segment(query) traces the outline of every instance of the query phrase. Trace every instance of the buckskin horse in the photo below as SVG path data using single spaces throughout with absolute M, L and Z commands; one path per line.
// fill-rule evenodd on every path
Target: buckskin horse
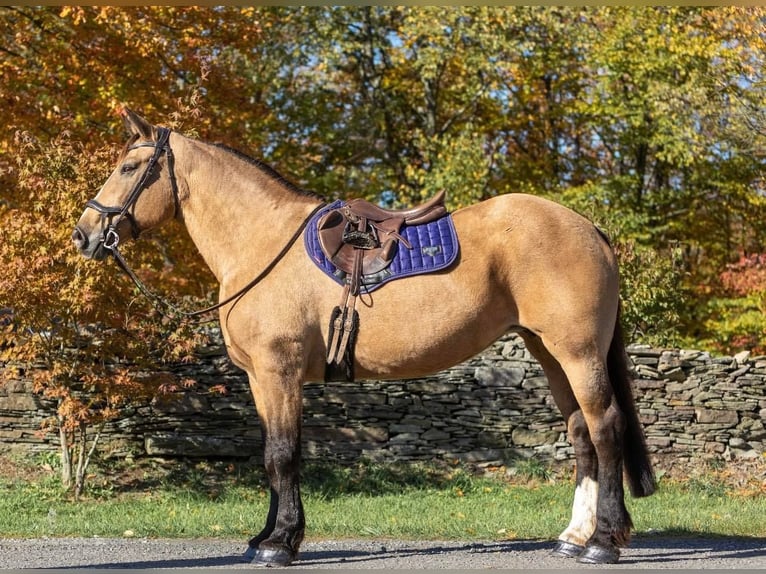
M 453 212 L 452 217 L 459 241 L 458 259 L 446 270 L 390 282 L 357 308 L 359 322 L 353 367 L 359 379 L 408 379 L 435 373 L 476 355 L 506 332 L 516 331 L 545 371 L 553 397 L 564 418 L 576 457 L 575 490 L 571 520 L 551 551 L 587 563 L 614 563 L 629 541 L 632 523 L 624 502 L 623 471 L 633 496 L 647 496 L 655 490 L 655 481 L 635 406 L 619 320 L 618 266 L 608 240 L 591 222 L 561 205 L 530 195 L 507 193 Z M 95 198 L 88 202 L 71 238 L 84 257 L 102 259 L 117 252 L 117 245 L 173 218 L 183 221 L 197 248 L 219 282 L 219 317 L 228 355 L 248 376 L 262 430 L 265 467 L 270 487 L 270 505 L 264 529 L 250 541 L 245 557 L 257 565 L 284 566 L 296 560 L 306 527 L 299 486 L 303 384 L 324 379 L 329 341 L 327 322 L 339 299 L 339 284 L 314 265 L 296 238 L 305 233 L 306 221 L 325 203 L 319 196 L 296 187 L 266 165 L 223 146 L 200 142 L 151 124 L 127 108 L 121 112 L 130 135 L 116 167 Z

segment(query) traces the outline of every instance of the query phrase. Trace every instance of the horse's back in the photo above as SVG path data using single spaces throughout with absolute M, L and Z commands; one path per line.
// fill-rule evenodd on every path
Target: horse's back
M 541 197 L 519 193 L 502 195 L 456 211 L 453 216 L 465 258 L 473 258 L 477 252 L 491 258 L 490 268 L 493 273 L 501 273 L 517 287 L 522 283 L 543 281 L 549 283 L 556 283 L 561 280 L 572 281 L 577 285 L 586 282 L 593 288 L 616 279 L 617 271 L 614 254 L 604 235 L 586 218 L 566 207 Z
M 516 193 L 497 196 L 456 211 L 453 216 L 463 246 L 470 248 L 473 241 L 487 240 L 493 243 L 499 242 L 504 253 L 508 247 L 528 256 L 551 249 L 557 251 L 563 250 L 567 253 L 593 249 L 596 257 L 604 256 L 612 258 L 611 250 L 603 235 L 589 220 L 572 210 L 560 204 L 534 195 Z

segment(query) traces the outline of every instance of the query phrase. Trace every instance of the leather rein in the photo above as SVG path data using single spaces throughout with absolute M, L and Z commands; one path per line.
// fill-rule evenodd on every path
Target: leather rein
M 144 142 L 131 146 L 127 152 L 142 147 L 153 147 L 154 151 L 142 175 L 136 183 L 122 206 L 105 206 L 93 199 L 86 202 L 86 207 L 93 209 L 101 214 L 102 228 L 101 245 L 110 252 L 118 265 L 130 278 L 139 290 L 161 314 L 168 316 L 172 314 L 186 318 L 199 317 L 233 302 L 237 302 L 249 291 L 265 278 L 295 243 L 311 219 L 325 204 L 321 203 L 308 215 L 274 259 L 252 280 L 237 292 L 216 304 L 191 312 L 184 311 L 153 292 L 143 283 L 126 261 L 118 248 L 120 240 L 117 227 L 124 218 L 129 221 L 134 240 L 139 237 L 141 230 L 131 212 L 150 179 L 162 154 L 166 155 L 170 180 L 175 204 L 174 218 L 178 217 L 180 209 L 180 199 L 174 167 L 174 157 L 169 142 L 171 130 L 159 126 L 157 142 Z M 216 320 L 210 319 L 200 323 Z

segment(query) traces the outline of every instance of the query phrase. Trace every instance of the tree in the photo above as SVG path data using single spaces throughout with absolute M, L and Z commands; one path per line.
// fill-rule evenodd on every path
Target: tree
M 704 298 L 699 296 L 700 315 L 705 318 L 696 328 L 695 337 L 699 340 L 703 341 L 706 347 L 718 350 L 749 350 L 754 353 L 763 354 L 766 350 L 766 328 L 763 318 L 766 313 L 766 255 L 762 254 L 742 255 L 737 262 L 726 265 L 719 275 L 720 286 L 710 289 Z
M 44 145 L 25 133 L 18 133 L 15 144 L 18 151 L 18 188 L 30 203 L 23 209 L 9 205 L 0 206 L 0 263 L 4 271 L 0 281 L 0 301 L 11 310 L 11 320 L 5 324 L 6 338 L 13 341 L 2 350 L 5 378 L 15 378 L 19 369 L 33 373 L 35 391 L 56 402 L 55 416 L 45 428 L 59 433 L 62 459 L 62 484 L 78 498 L 84 487 L 87 468 L 105 422 L 118 416 L 122 408 L 161 393 L 173 392 L 181 383 L 167 373 L 146 374 L 145 368 L 164 362 L 189 359 L 202 336 L 184 324 L 162 317 L 126 282 L 114 281 L 114 266 L 84 263 L 70 244 L 72 224 L 92 190 L 93 181 L 103 180 L 114 155 L 106 148 L 88 153 L 65 134 Z M 139 261 L 156 263 L 156 252 L 136 253 Z
M 16 130 L 28 132 L 43 147 L 67 130 L 86 155 L 122 141 L 112 110 L 123 101 L 150 117 L 209 140 L 218 140 L 265 159 L 281 172 L 330 199 L 359 195 L 392 205 L 408 205 L 445 188 L 455 208 L 494 195 L 521 191 L 542 194 L 574 207 L 606 227 L 623 253 L 638 257 L 625 264 L 623 282 L 636 293 L 657 284 L 679 285 L 677 336 L 689 338 L 714 328 L 716 312 L 706 303 L 729 294 L 720 271 L 743 256 L 766 251 L 763 174 L 766 144 L 764 70 L 766 10 L 756 7 L 317 7 L 0 7 L 0 115 L 6 128 L 0 136 L 0 183 L 4 208 L 36 213 L 18 178 Z M 142 272 L 161 288 L 205 298 L 214 287 L 185 235 L 171 229 L 134 253 L 148 264 Z M 660 333 L 655 326 L 672 321 L 659 312 L 635 333 Z M 669 274 L 661 281 L 639 271 L 651 260 Z

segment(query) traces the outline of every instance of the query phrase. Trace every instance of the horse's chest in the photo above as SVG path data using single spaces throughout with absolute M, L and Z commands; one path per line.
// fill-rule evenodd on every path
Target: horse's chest
M 237 346 L 227 345 L 226 348 L 229 357 L 234 364 L 238 367 L 244 370 L 250 370 L 250 361 L 249 356 L 245 353 Z
M 233 336 L 228 329 L 222 327 L 222 331 L 227 353 L 231 361 L 238 367 L 249 372 L 252 366 L 250 355 L 245 351 L 245 347 L 238 341 L 236 336 Z

